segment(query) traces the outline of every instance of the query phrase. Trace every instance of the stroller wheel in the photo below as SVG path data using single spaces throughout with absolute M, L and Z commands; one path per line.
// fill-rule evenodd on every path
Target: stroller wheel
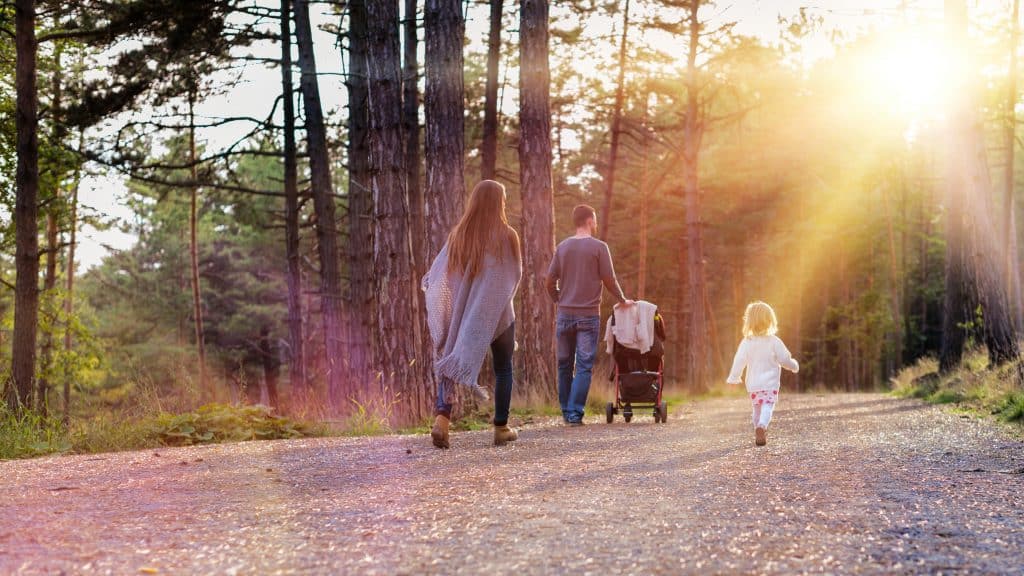
M 606 404 L 606 421 L 609 425 L 613 422 L 615 410 L 615 407 L 613 403 L 610 402 Z
M 657 423 L 661 422 L 661 416 L 660 407 L 656 406 L 653 411 L 653 414 L 655 423 Z
M 631 420 L 633 416 L 632 408 L 628 405 L 624 408 L 623 413 L 623 417 L 625 421 L 625 422 L 629 423 Z
M 667 419 L 668 409 L 666 402 L 662 402 L 658 408 L 660 419 L 660 423 L 667 423 Z

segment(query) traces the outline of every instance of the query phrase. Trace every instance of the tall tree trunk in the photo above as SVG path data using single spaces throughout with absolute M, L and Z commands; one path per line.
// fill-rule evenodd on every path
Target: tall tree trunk
M 49 394 L 53 369 L 53 360 L 55 345 L 54 335 L 57 328 L 58 309 L 54 292 L 57 285 L 57 274 L 59 243 L 58 211 L 61 197 L 61 186 L 64 174 L 56 174 L 56 188 L 46 211 L 46 237 L 47 243 L 44 282 L 44 293 L 49 295 L 44 302 L 47 313 L 51 318 L 51 324 L 44 334 L 41 352 L 39 376 L 36 398 L 36 410 L 45 417 L 49 412 Z M 58 145 L 63 142 L 65 131 L 62 127 L 60 113 L 62 105 L 62 44 L 57 42 L 54 51 L 54 70 L 52 80 L 52 99 L 51 110 L 52 136 L 54 143 Z M 59 21 L 60 13 L 59 9 L 53 20 Z
M 699 98 L 697 80 L 697 56 L 701 28 L 698 14 L 701 1 L 692 0 L 689 11 L 689 45 L 687 63 L 687 108 L 684 133 L 684 152 L 685 238 L 688 265 L 687 276 L 687 298 L 691 306 L 687 333 L 688 351 L 686 362 L 688 375 L 687 380 L 692 389 L 699 392 L 706 389 L 709 372 L 709 355 L 707 351 L 707 340 L 708 336 L 706 310 L 704 305 L 705 277 L 702 235 L 701 194 L 699 183 L 699 155 L 703 128 L 699 120 Z
M 965 338 L 964 320 L 973 320 L 971 314 L 978 304 L 983 312 L 983 332 L 991 364 L 997 365 L 1018 359 L 1019 349 L 1005 291 L 1005 280 L 1000 273 L 998 258 L 999 251 L 991 223 L 992 199 L 982 129 L 978 120 L 968 78 L 959 76 L 952 92 L 958 96 L 949 115 L 948 152 L 947 164 L 949 196 L 945 309 L 942 352 L 939 366 L 945 371 L 954 368 L 960 359 Z M 967 9 L 964 0 L 945 0 L 947 33 L 954 50 L 966 50 Z
M 431 258 L 439 252 L 447 239 L 448 233 L 462 215 L 465 195 L 464 172 L 464 109 L 463 54 L 464 23 L 461 0 L 426 0 L 425 8 L 426 70 L 425 108 L 426 124 L 425 151 L 427 192 L 426 196 L 427 218 L 429 222 L 429 254 Z
M 198 233 L 198 186 L 193 184 L 190 191 L 189 236 L 190 269 L 193 304 L 194 330 L 198 357 L 200 376 L 200 388 L 207 397 L 212 397 L 207 370 L 201 288 L 199 268 Z M 189 92 L 188 98 L 189 112 L 189 149 L 191 169 L 191 179 L 193 183 L 198 181 L 197 155 L 195 133 L 196 129 L 195 125 L 194 110 L 196 94 L 194 87 Z
M 554 234 L 551 127 L 548 12 L 548 0 L 522 0 L 520 14 L 520 134 L 519 152 L 522 204 L 521 225 L 524 253 L 524 282 L 521 287 L 522 295 L 520 316 L 524 389 L 529 400 L 543 402 L 553 399 L 555 378 L 554 363 L 554 319 L 553 308 L 540 280 L 545 277 L 554 251 Z
M 607 177 L 605 184 L 604 202 L 601 217 L 601 227 L 600 236 L 603 241 L 607 239 L 610 228 L 613 197 L 618 159 L 622 114 L 625 92 L 625 74 L 627 61 L 630 0 L 625 0 L 623 19 L 623 26 L 618 59 L 618 76 L 611 128 L 611 138 Z
M 309 0 L 295 0 L 296 37 L 298 48 L 298 59 L 301 72 L 300 87 L 303 99 L 311 177 L 311 188 L 317 220 L 316 225 L 321 278 L 320 291 L 325 347 L 328 404 L 335 410 L 341 407 L 347 393 L 352 392 L 345 387 L 345 354 L 343 334 L 343 308 L 334 193 L 331 178 L 326 132 L 321 104 L 309 12 Z
M 414 266 L 411 241 L 402 131 L 401 56 L 399 41 L 399 13 L 397 0 L 371 0 L 367 3 L 368 33 L 369 141 L 374 211 L 374 219 L 377 224 L 374 242 L 374 272 L 378 285 L 378 354 L 383 373 L 382 385 L 390 388 L 387 393 L 407 399 L 405 418 L 418 421 L 429 415 L 422 384 L 413 377 L 419 370 L 412 365 L 421 347 L 417 341 L 417 296 L 413 291 L 419 284 L 413 280 Z
M 1005 127 L 1006 164 L 1004 169 L 1003 242 L 1005 253 L 1004 271 L 1006 279 L 1005 288 L 1009 297 L 1015 328 L 1018 332 L 1024 329 L 1024 305 L 1022 301 L 1016 224 L 1015 183 L 1016 106 L 1018 98 L 1016 77 L 1019 22 L 1019 0 L 1013 1 L 1008 72 L 1007 101 L 1007 119 Z
M 56 328 L 57 311 L 55 306 L 49 305 L 57 284 L 57 259 L 59 247 L 59 235 L 56 207 L 52 202 L 46 213 L 46 262 L 43 287 L 44 294 L 47 294 L 45 309 L 47 314 L 52 317 L 50 328 L 44 331 L 40 359 L 40 373 L 38 378 L 35 408 L 40 414 L 45 416 L 49 414 L 48 403 L 51 377 L 53 368 L 54 342 L 54 332 Z
M 642 141 L 642 157 L 640 191 L 640 215 L 639 264 L 637 298 L 643 300 L 646 296 L 648 247 L 649 207 L 649 197 L 648 182 L 650 143 L 651 137 L 649 123 L 649 108 L 650 92 L 644 94 L 643 106 Z
M 803 352 L 803 321 L 805 289 L 806 243 L 798 240 L 797 245 L 796 274 L 796 286 L 793 310 L 792 329 L 791 333 L 792 337 L 790 346 L 793 354 L 799 361 L 804 362 L 805 358 Z M 806 222 L 806 191 L 800 188 L 797 192 L 797 213 L 798 222 L 802 223 Z M 802 391 L 802 380 L 799 372 L 793 377 L 794 389 L 798 392 Z
M 426 205 L 421 180 L 421 153 L 419 113 L 420 106 L 417 17 L 418 0 L 405 0 L 403 88 L 403 124 L 405 143 L 405 160 L 407 193 L 409 201 L 411 246 L 414 259 L 414 283 L 413 290 L 417 298 L 418 309 L 424 313 L 418 313 L 418 337 L 421 347 L 417 354 L 420 360 L 417 364 L 421 378 L 425 380 L 417 390 L 425 398 L 412 400 L 416 402 L 427 402 L 432 386 L 427 385 L 432 379 L 432 350 L 425 311 L 425 294 L 418 289 L 419 281 L 426 273 L 429 262 L 429 245 L 424 218 Z
M 289 380 L 292 390 L 292 394 L 302 398 L 306 397 L 306 385 L 302 298 L 302 280 L 300 240 L 299 194 L 297 180 L 297 148 L 295 138 L 295 116 L 294 103 L 295 92 L 293 87 L 292 70 L 291 0 L 281 0 L 281 33 L 282 55 L 281 65 L 284 126 L 284 183 L 285 205 L 285 235 L 287 270 L 289 339 L 290 343 Z
M 902 368 L 903 362 L 902 314 L 903 308 L 900 287 L 902 283 L 901 262 L 897 259 L 896 240 L 890 196 L 887 190 L 883 189 L 879 191 L 882 195 L 884 205 L 888 242 L 889 280 L 891 307 L 895 329 L 895 361 L 897 370 Z
M 417 279 L 426 273 L 427 243 L 424 222 L 424 199 L 420 181 L 421 169 L 419 109 L 420 101 L 418 86 L 419 70 L 418 62 L 417 7 L 417 0 L 405 0 L 405 19 L 403 25 L 404 36 L 403 97 L 403 125 L 405 141 L 405 159 L 407 194 L 409 199 L 410 209 L 411 239 Z
M 39 304 L 38 188 L 39 184 L 38 159 L 38 126 L 36 76 L 35 0 L 15 0 L 16 92 L 16 112 L 15 116 L 17 164 L 16 171 L 16 191 L 14 217 L 16 247 L 15 252 L 16 277 L 14 327 L 12 350 L 11 383 L 8 387 L 7 399 L 11 410 L 18 410 L 29 407 L 35 381 L 36 356 Z
M 498 120 L 498 76 L 500 63 L 502 18 L 504 5 L 503 0 L 490 0 L 490 27 L 488 39 L 488 44 L 483 132 L 481 150 L 481 179 L 495 179 L 496 175 Z
M 63 378 L 63 391 L 62 416 L 64 427 L 68 426 L 70 419 L 70 396 L 72 377 L 70 358 L 74 343 L 73 335 L 74 293 L 75 285 L 78 218 L 78 201 L 81 176 L 80 170 L 76 170 L 70 203 L 70 237 L 68 249 L 66 276 L 66 290 L 64 306 L 65 320 L 64 348 L 66 356 Z M 80 130 L 78 149 L 81 153 L 83 149 L 84 131 Z
M 353 373 L 362 381 L 371 378 L 371 368 L 374 364 L 375 293 L 373 263 L 374 229 L 368 137 L 369 118 L 367 84 L 367 17 L 365 0 L 353 0 L 349 5 L 349 74 L 346 80 L 349 106 L 348 136 L 348 206 L 350 293 L 355 332 L 350 354 Z
M 270 407 L 277 409 L 280 407 L 279 401 L 278 388 L 280 369 L 280 363 L 274 346 L 270 336 L 270 331 L 269 327 L 265 326 L 261 328 L 258 346 L 262 365 L 264 372 L 264 382 L 267 393 L 268 403 Z

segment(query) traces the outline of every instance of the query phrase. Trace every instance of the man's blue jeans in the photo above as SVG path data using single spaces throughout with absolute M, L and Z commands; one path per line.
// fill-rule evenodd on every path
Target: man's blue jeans
M 583 418 L 592 377 L 592 372 L 596 355 L 600 329 L 600 316 L 580 316 L 559 312 L 557 317 L 556 326 L 558 370 L 558 387 L 559 399 L 564 419 L 568 422 L 580 422 Z
M 515 348 L 515 327 L 514 322 L 507 330 L 491 343 L 492 362 L 495 374 L 495 388 L 494 399 L 495 405 L 494 426 L 500 426 L 507 425 L 510 411 L 510 405 L 514 381 L 513 372 L 513 356 Z M 436 414 L 451 418 L 452 404 L 447 401 L 448 391 L 458 384 L 442 377 L 437 385 Z

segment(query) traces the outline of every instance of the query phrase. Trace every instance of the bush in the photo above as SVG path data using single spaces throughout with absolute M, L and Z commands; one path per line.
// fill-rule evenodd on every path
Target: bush
M 87 420 L 74 421 L 69 433 L 58 419 L 42 417 L 34 412 L 12 414 L 4 407 L 0 407 L 0 459 L 24 458 L 56 453 L 95 453 L 142 449 L 163 446 L 184 446 L 197 444 L 254 440 L 285 439 L 328 435 L 332 432 L 325 426 L 306 423 L 275 415 L 266 406 L 239 406 L 220 404 L 209 404 L 191 412 L 176 414 L 166 413 L 139 419 L 123 419 L 114 414 L 108 414 Z
M 933 404 L 956 404 L 962 408 L 980 415 L 990 414 L 1005 422 L 1024 423 L 1024 393 L 1017 384 L 1017 374 L 1021 367 L 1015 363 L 993 368 L 987 368 L 987 354 L 982 350 L 975 350 L 966 356 L 960 367 L 947 374 L 939 374 L 937 360 L 928 358 L 904 369 L 893 379 L 894 391 L 897 396 L 919 398 Z
M 154 436 L 164 445 L 177 446 L 211 443 L 253 440 L 288 439 L 310 436 L 322 435 L 322 431 L 314 430 L 311 426 L 280 416 L 275 416 L 268 407 L 259 405 L 253 406 L 237 406 L 221 404 L 211 404 L 200 407 L 193 412 L 178 414 L 160 414 L 152 422 Z
M 0 460 L 24 458 L 69 451 L 71 447 L 63 427 L 59 420 L 45 417 L 33 411 L 26 411 L 19 413 L 12 413 L 4 404 L 0 403 Z
M 1000 418 L 1008 422 L 1019 422 L 1024 421 L 1024 393 L 1019 392 L 1015 393 L 1010 393 L 1004 396 L 999 405 L 996 412 Z

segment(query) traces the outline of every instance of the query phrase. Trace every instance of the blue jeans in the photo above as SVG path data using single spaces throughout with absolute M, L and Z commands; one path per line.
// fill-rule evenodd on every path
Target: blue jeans
M 580 316 L 559 312 L 556 324 L 558 374 L 558 387 L 559 399 L 564 419 L 568 422 L 578 422 L 582 420 L 589 391 L 599 338 L 600 324 L 600 316 Z
M 511 399 L 514 380 L 513 373 L 513 355 L 515 347 L 515 327 L 514 322 L 507 330 L 491 343 L 492 362 L 495 374 L 495 390 L 494 397 L 495 405 L 494 426 L 507 426 L 509 416 Z M 436 414 L 451 418 L 452 405 L 447 402 L 447 392 L 458 384 L 443 377 L 438 383 L 437 388 Z

